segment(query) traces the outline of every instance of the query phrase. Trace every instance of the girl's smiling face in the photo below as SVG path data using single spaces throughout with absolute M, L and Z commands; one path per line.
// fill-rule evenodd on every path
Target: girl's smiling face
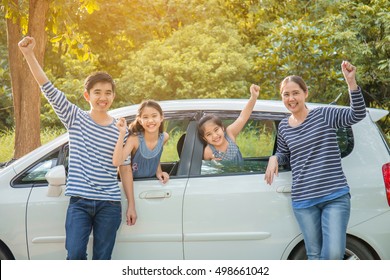
M 215 146 L 219 146 L 223 144 L 224 139 L 224 129 L 211 120 L 206 122 L 203 125 L 204 136 L 204 140 L 209 144 L 211 144 Z
M 147 106 L 145 107 L 144 107 L 140 116 L 139 117 L 139 122 L 142 126 L 144 128 L 145 132 L 149 132 L 151 133 L 157 131 L 158 133 L 160 125 L 163 121 L 163 117 L 158 110 L 152 107 Z

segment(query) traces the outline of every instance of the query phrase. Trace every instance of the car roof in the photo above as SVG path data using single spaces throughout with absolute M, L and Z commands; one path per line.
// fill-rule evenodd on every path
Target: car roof
M 235 111 L 241 111 L 249 100 L 247 99 L 180 99 L 176 100 L 170 100 L 158 101 L 164 112 L 188 110 L 208 110 L 212 111 L 216 110 Z M 254 108 L 254 111 L 272 112 L 279 113 L 289 113 L 289 112 L 281 100 L 264 100 L 258 99 Z M 136 104 L 111 110 L 110 115 L 114 117 L 120 117 L 125 115 L 136 114 L 139 104 Z M 383 109 L 367 108 L 373 121 L 377 121 L 387 115 L 389 112 Z M 311 109 L 316 107 L 333 106 L 343 108 L 348 108 L 345 106 L 333 105 L 317 103 L 305 103 Z

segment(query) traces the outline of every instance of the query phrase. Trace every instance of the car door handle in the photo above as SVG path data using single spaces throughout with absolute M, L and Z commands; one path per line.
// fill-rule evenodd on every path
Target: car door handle
M 167 190 L 163 190 L 165 191 L 146 191 L 139 194 L 139 198 L 144 199 L 152 199 L 165 198 L 169 198 L 171 195 L 171 191 Z
M 291 186 L 281 186 L 277 187 L 276 191 L 279 193 L 291 193 Z

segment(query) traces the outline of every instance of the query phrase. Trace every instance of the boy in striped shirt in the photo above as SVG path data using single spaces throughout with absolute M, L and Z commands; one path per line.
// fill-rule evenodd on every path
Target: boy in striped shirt
M 93 259 L 110 259 L 115 242 L 116 233 L 121 223 L 121 193 L 117 177 L 117 168 L 112 165 L 112 156 L 119 132 L 116 126 L 116 120 L 107 113 L 115 97 L 115 85 L 111 76 L 103 72 L 98 72 L 88 77 L 85 81 L 84 97 L 90 104 L 90 111 L 84 111 L 67 100 L 65 94 L 58 90 L 48 79 L 42 68 L 37 61 L 34 53 L 35 39 L 31 37 L 24 37 L 18 45 L 26 60 L 34 77 L 56 113 L 69 132 L 69 167 L 65 195 L 70 196 L 66 219 L 66 239 L 67 259 L 87 259 L 87 246 L 91 232 L 93 232 Z M 127 198 L 128 204 L 126 216 L 128 225 L 134 225 L 136 217 L 131 171 L 128 166 L 121 166 L 120 173 L 128 175 L 122 178 L 123 187 Z

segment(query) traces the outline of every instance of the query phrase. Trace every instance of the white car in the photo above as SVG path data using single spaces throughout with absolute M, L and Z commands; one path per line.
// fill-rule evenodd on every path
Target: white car
M 217 99 L 160 101 L 165 117 L 164 126 L 171 138 L 164 148 L 162 159 L 163 169 L 170 173 L 170 181 L 163 186 L 156 178 L 136 179 L 134 185 L 138 220 L 135 226 L 127 226 L 125 216 L 119 229 L 112 259 L 265 259 L 269 260 L 306 259 L 303 239 L 291 208 L 291 172 L 289 166 L 280 166 L 279 175 L 271 186 L 265 183 L 264 174 L 268 159 L 275 149 L 278 122 L 289 114 L 282 102 L 258 100 L 250 119 L 237 140 L 245 161 L 242 167 L 223 165 L 219 162 L 202 160 L 203 146 L 197 135 L 197 121 L 204 113 L 215 113 L 228 123 L 236 119 L 248 100 Z M 69 198 L 64 194 L 68 149 L 68 135 L 65 134 L 14 162 L 0 171 L 0 259 L 66 259 L 64 218 Z M 351 189 L 352 209 L 349 223 L 345 259 L 390 259 L 390 148 L 376 122 L 389 113 L 385 110 L 368 109 L 367 118 L 350 128 L 340 129 L 338 133 L 343 167 Z M 125 117 L 128 121 L 134 119 L 138 105 L 113 110 L 109 113 L 115 117 Z M 317 104 L 307 104 L 311 108 L 325 105 Z M 88 256 L 92 255 L 89 245 Z

